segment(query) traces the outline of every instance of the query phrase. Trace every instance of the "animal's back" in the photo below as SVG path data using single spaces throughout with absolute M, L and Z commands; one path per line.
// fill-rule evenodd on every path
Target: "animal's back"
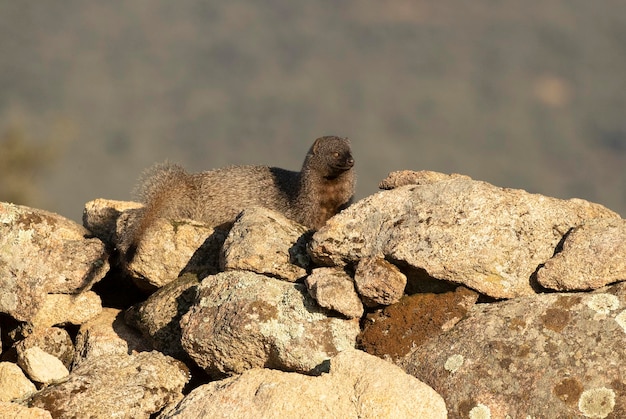
M 212 225 L 220 225 L 232 222 L 243 209 L 254 206 L 260 206 L 278 211 L 283 213 L 290 208 L 297 192 L 299 173 L 282 169 L 264 166 L 233 166 L 189 175 L 192 182 L 198 188 L 196 205 L 196 215 L 192 217 Z

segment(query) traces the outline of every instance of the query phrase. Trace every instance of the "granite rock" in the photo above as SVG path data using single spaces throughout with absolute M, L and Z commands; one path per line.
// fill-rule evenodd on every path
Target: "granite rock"
M 349 318 L 359 318 L 363 316 L 364 312 L 364 307 L 355 289 L 355 285 L 352 279 L 343 269 L 331 268 L 318 268 L 313 270 L 311 274 L 306 277 L 305 281 L 309 294 L 317 301 L 319 305 L 325 308 L 336 311 Z
M 89 417 L 146 418 L 164 408 L 168 404 L 178 402 L 182 397 L 183 386 L 188 380 L 188 370 L 178 361 L 156 352 L 143 352 L 134 355 L 118 354 L 97 357 L 73 370 L 64 382 L 52 385 L 33 395 L 29 400 L 29 407 L 38 407 L 49 411 L 53 417 Z
M 230 271 L 205 278 L 199 286 L 194 306 L 181 318 L 182 345 L 192 359 L 210 375 L 230 375 L 240 373 L 248 369 L 264 367 L 289 371 L 308 372 L 340 351 L 354 347 L 356 337 L 360 330 L 358 320 L 349 320 L 332 317 L 309 296 L 303 285 L 291 283 L 244 271 Z
M 221 259 L 221 266 L 223 270 L 242 270 L 254 272 L 293 282 L 305 276 L 309 260 L 306 250 L 306 239 L 310 237 L 306 228 L 290 220 L 278 212 L 258 207 L 254 207 L 245 210 L 238 216 L 229 233 L 224 244 Z
M 330 371 L 317 377 L 266 369 L 251 369 L 237 376 L 203 385 L 194 390 L 174 408 L 163 413 L 158 419 L 202 417 L 278 419 L 283 418 L 361 418 L 365 419 L 392 418 L 446 418 L 446 407 L 442 398 L 428 386 L 408 375 L 392 364 L 356 350 L 347 350 L 330 359 Z
M 44 304 L 48 294 L 79 294 L 90 289 L 92 285 L 104 277 L 109 269 L 108 258 L 104 243 L 96 238 L 90 238 L 91 233 L 83 227 L 59 215 L 45 211 L 6 203 L 0 203 L 0 287 L 3 291 L 0 295 L 0 313 L 6 313 L 20 321 L 32 321 Z
M 153 291 L 173 281 L 184 273 L 193 273 L 201 276 L 217 273 L 219 269 L 219 255 L 227 234 L 225 230 L 216 229 L 200 222 L 189 220 L 175 220 L 157 219 L 151 227 L 145 233 L 131 261 L 123 263 L 127 273 L 132 276 L 139 287 L 146 290 Z M 128 222 L 134 215 L 134 210 L 128 210 L 118 218 L 117 227 L 117 235 L 121 236 Z
M 589 221 L 573 229 L 565 238 L 559 252 L 545 263 L 537 273 L 537 281 L 543 286 L 550 289 L 562 291 L 591 290 L 599 288 L 611 283 L 626 280 L 626 219 L 598 219 Z
M 551 258 L 564 235 L 572 228 L 594 218 L 610 218 L 619 219 L 619 215 L 600 205 L 578 199 L 562 200 L 518 190 L 501 188 L 462 176 L 408 185 L 377 193 L 354 204 L 333 218 L 314 234 L 309 251 L 315 262 L 329 266 L 353 265 L 366 256 L 384 258 L 398 266 L 421 270 L 431 277 L 464 285 L 494 298 L 510 298 L 534 294 L 533 276 L 539 266 Z M 430 172 L 418 172 L 415 177 L 431 179 Z
M 551 417 L 626 417 L 626 377 L 623 361 L 626 356 L 626 282 L 589 293 L 557 293 L 536 295 L 500 302 L 476 305 L 467 317 L 450 330 L 425 343 L 399 362 L 405 370 L 431 386 L 445 398 L 451 418 L 472 418 L 471 411 L 487 413 L 494 417 L 545 417 L 547 411 Z
M 399 268 L 382 258 L 374 257 L 365 257 L 358 262 L 354 278 L 355 285 L 358 293 L 366 306 L 371 307 L 375 307 L 381 305 L 387 306 L 398 302 L 403 295 L 407 284 L 407 277 L 401 272 Z

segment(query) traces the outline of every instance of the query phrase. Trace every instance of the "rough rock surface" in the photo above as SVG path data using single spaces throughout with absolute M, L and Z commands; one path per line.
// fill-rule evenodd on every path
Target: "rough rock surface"
M 346 350 L 331 359 L 329 373 L 316 377 L 264 369 L 254 369 L 237 376 L 204 385 L 194 390 L 174 408 L 161 415 L 159 419 L 202 417 L 275 419 L 282 418 L 361 418 L 365 419 L 392 418 L 446 418 L 446 407 L 442 398 L 426 385 L 389 363 L 356 350 Z
M 49 328 L 44 328 L 36 329 L 28 336 L 19 342 L 15 346 L 18 356 L 26 350 L 33 347 L 38 347 L 49 354 L 54 356 L 60 360 L 64 366 L 69 368 L 75 353 L 74 345 L 68 333 L 65 329 L 54 327 Z
M 509 298 L 534 294 L 531 278 L 539 266 L 551 258 L 563 236 L 571 229 L 592 218 L 620 218 L 617 214 L 600 205 L 577 199 L 561 200 L 518 190 L 501 188 L 465 177 L 453 177 L 444 180 L 421 184 L 403 186 L 393 190 L 380 192 L 354 204 L 333 218 L 313 236 L 310 252 L 315 261 L 328 265 L 356 264 L 363 257 L 372 256 L 383 257 L 396 264 L 423 270 L 432 277 L 462 284 L 495 298 Z M 418 175 L 425 177 L 430 176 L 426 172 Z
M 29 407 L 38 407 L 49 411 L 53 417 L 91 417 L 146 418 L 159 411 L 169 403 L 177 402 L 182 396 L 182 389 L 188 379 L 187 372 L 180 362 L 156 352 L 143 352 L 135 355 L 124 355 L 120 354 L 97 357 L 72 371 L 68 379 L 62 383 L 50 386 L 32 396 L 29 402 Z
M 102 312 L 96 317 L 81 325 L 76 338 L 76 355 L 73 361 L 74 367 L 90 359 L 104 355 L 117 354 L 129 354 L 144 351 L 148 351 L 152 349 L 150 345 L 144 341 L 141 335 L 136 331 L 125 324 L 123 314 L 121 310 L 110 308 L 104 308 Z
M 310 295 L 317 301 L 319 305 L 325 308 L 336 311 L 349 318 L 360 318 L 364 313 L 364 307 L 355 289 L 354 281 L 342 268 L 318 268 L 313 270 L 311 274 L 305 278 L 305 283 Z
M 104 276 L 109 268 L 104 244 L 96 238 L 88 238 L 90 234 L 85 228 L 59 215 L 45 211 L 0 202 L 0 290 L 0 312 L 6 313 L 21 321 L 30 321 L 41 308 L 48 293 L 74 294 L 87 290 Z
M 183 347 L 195 362 L 209 374 L 215 375 L 240 373 L 248 369 L 260 367 L 274 368 L 289 371 L 308 372 L 340 351 L 354 347 L 359 328 L 358 320 L 347 320 L 329 317 L 327 312 L 318 306 L 301 284 L 294 284 L 250 272 L 232 271 L 205 278 L 199 286 L 195 303 L 181 321 Z
M 102 307 L 100 297 L 92 291 L 88 291 L 76 295 L 62 294 L 48 294 L 44 297 L 42 306 L 35 315 L 30 319 L 30 323 L 36 327 L 49 327 L 61 324 L 72 324 L 79 325 L 98 315 L 102 311 Z
M 305 245 L 308 237 L 306 228 L 290 220 L 281 214 L 264 208 L 255 207 L 244 210 L 239 216 L 231 229 L 223 247 L 221 262 L 222 270 L 244 270 L 266 275 L 293 282 L 305 276 L 309 261 Z
M 159 218 L 146 232 L 131 262 L 126 265 L 128 273 L 134 277 L 138 285 L 146 289 L 153 290 L 161 287 L 178 278 L 181 274 L 189 272 L 203 276 L 219 272 L 219 255 L 226 236 L 227 232 L 210 227 L 202 223 L 190 220 L 171 221 Z M 117 228 L 118 233 L 125 228 L 128 217 L 132 217 L 132 210 L 126 212 L 118 219 Z
M 0 401 L 0 418 L 13 419 L 52 419 L 51 415 L 48 411 L 38 408 L 29 408 L 21 405 L 17 403 L 13 403 Z
M 471 180 L 471 178 L 465 175 L 457 174 L 448 174 L 437 172 L 422 170 L 424 171 L 416 171 L 404 170 L 392 172 L 383 180 L 379 184 L 379 189 L 385 190 L 389 190 L 408 185 L 425 185 L 453 179 L 459 179 Z
M 399 359 L 427 341 L 450 329 L 457 323 L 466 316 L 467 312 L 472 308 L 478 297 L 478 293 L 461 286 L 456 291 L 440 294 L 423 293 L 404 297 L 397 303 L 376 312 L 367 315 L 364 324 L 363 330 L 358 338 L 359 347 L 371 354 L 385 358 Z
M 29 377 L 32 381 L 45 384 L 48 384 L 66 377 L 70 373 L 65 366 L 57 357 L 47 353 L 38 347 L 31 347 L 18 354 L 18 364 Z
M 376 257 L 365 257 L 358 262 L 354 278 L 355 286 L 365 305 L 369 307 L 375 307 L 379 305 L 390 305 L 398 302 L 404 293 L 407 282 L 407 277 L 394 265 L 384 259 Z
M 574 229 L 568 234 L 563 243 L 562 250 L 547 262 L 537 273 L 537 281 L 546 288 L 563 291 L 584 290 L 593 290 L 614 282 L 626 280 L 626 219 L 599 219 L 589 221 Z
M 22 369 L 14 363 L 10 362 L 0 362 L 0 402 L 6 402 L 24 397 L 36 391 L 36 387 L 25 375 Z
M 117 220 L 124 211 L 140 208 L 143 206 L 139 202 L 124 201 L 120 201 L 104 199 L 97 199 L 86 203 L 83 213 L 83 226 L 89 230 L 95 236 L 111 247 L 115 246 L 116 232 L 116 226 Z
M 166 354 L 182 360 L 187 358 L 187 354 L 181 346 L 181 337 L 180 318 L 187 312 L 194 302 L 197 287 L 200 282 L 194 274 L 186 274 L 156 291 L 145 301 L 131 308 L 126 312 L 125 319 L 127 323 L 140 331 L 146 340 L 151 343 L 154 348 Z
M 626 375 L 623 362 L 626 357 L 626 282 L 590 293 L 560 293 L 536 295 L 497 303 L 476 305 L 467 318 L 448 331 L 420 346 L 400 363 L 405 370 L 431 386 L 445 398 L 451 417 L 468 418 L 472 410 L 489 412 L 492 417 L 505 418 L 545 417 L 547 411 L 551 417 L 626 417 Z

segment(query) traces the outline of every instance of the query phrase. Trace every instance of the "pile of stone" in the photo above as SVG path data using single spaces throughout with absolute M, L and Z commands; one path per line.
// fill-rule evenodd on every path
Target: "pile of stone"
M 459 175 L 407 171 L 393 173 L 380 184 L 382 191 L 351 205 L 314 234 L 280 215 L 262 208 L 245 209 L 228 232 L 190 220 L 158 220 L 128 264 L 115 252 L 115 238 L 124 227 L 124 214 L 138 207 L 136 203 L 96 200 L 86 204 L 83 227 L 46 211 L 0 203 L 0 417 L 127 417 L 131 418 L 254 417 L 376 417 L 626 417 L 626 281 L 626 226 L 626 220 L 600 205 L 577 199 L 563 200 L 495 186 Z

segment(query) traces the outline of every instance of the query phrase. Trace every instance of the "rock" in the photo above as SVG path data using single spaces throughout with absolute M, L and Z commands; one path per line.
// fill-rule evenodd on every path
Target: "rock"
M 537 281 L 546 288 L 562 291 L 587 290 L 597 289 L 614 282 L 626 280 L 626 220 L 620 219 L 599 219 L 589 221 L 575 228 L 568 234 L 563 243 L 562 250 L 547 262 L 537 273 Z
M 453 179 L 460 179 L 471 180 L 471 178 L 465 175 L 457 174 L 447 174 L 430 171 L 416 171 L 404 170 L 389 173 L 388 177 L 379 183 L 379 189 L 386 190 L 391 190 L 402 186 L 411 185 L 425 185 Z
M 44 304 L 47 294 L 52 293 L 75 294 L 87 290 L 104 276 L 109 268 L 104 244 L 96 238 L 87 238 L 90 234 L 85 228 L 61 216 L 45 211 L 0 202 L 0 282 L 0 312 L 8 314 L 20 321 L 31 321 Z
M 59 294 L 47 294 L 44 299 L 40 309 L 30 321 L 35 328 L 43 328 L 63 324 L 72 324 L 79 325 L 98 315 L 102 310 L 101 300 L 97 294 L 91 291 L 87 291 L 77 295 Z
M 94 236 L 98 238 L 111 247 L 115 247 L 116 237 L 116 228 L 117 220 L 124 211 L 140 208 L 144 205 L 137 202 L 109 200 L 107 199 L 97 199 L 86 203 L 83 213 L 83 226 L 93 233 Z
M 593 218 L 614 218 L 619 219 L 619 215 L 599 205 L 578 199 L 560 200 L 517 190 L 500 188 L 464 177 L 452 177 L 445 180 L 405 186 L 381 192 L 357 202 L 331 219 L 326 225 L 314 234 L 309 251 L 315 262 L 329 266 L 338 266 L 357 263 L 360 259 L 370 256 L 384 258 L 397 265 L 425 271 L 429 276 L 467 286 L 495 298 L 510 298 L 533 294 L 531 278 L 538 267 L 552 257 L 559 242 L 569 230 Z M 429 179 L 429 172 L 423 172 L 417 177 Z
M 321 307 L 336 311 L 349 318 L 360 318 L 364 313 L 364 308 L 360 299 L 355 290 L 354 280 L 342 269 L 332 268 L 319 268 L 313 270 L 311 274 L 305 278 L 305 283 L 310 295 L 316 300 Z
M 166 354 L 181 360 L 189 358 L 181 345 L 181 336 L 180 319 L 187 312 L 194 302 L 198 286 L 200 282 L 196 275 L 186 274 L 166 285 L 155 292 L 145 301 L 133 307 L 126 312 L 125 319 L 127 323 L 141 332 L 145 339 L 149 341 L 154 348 Z
M 58 358 L 49 354 L 38 347 L 32 347 L 18 353 L 18 364 L 34 382 L 48 384 L 64 378 L 69 374 L 68 370 Z
M 431 386 L 443 396 L 446 401 L 451 417 L 467 417 L 472 410 L 487 412 L 493 417 L 545 417 L 547 411 L 554 417 L 626 417 L 626 387 L 623 361 L 626 357 L 626 282 L 589 293 L 564 293 L 542 294 L 489 304 L 476 305 L 467 318 L 445 333 L 425 343 L 398 364 L 408 372 Z
M 389 363 L 356 350 L 345 350 L 331 359 L 329 373 L 316 377 L 265 369 L 251 369 L 238 376 L 207 384 L 195 389 L 173 409 L 163 413 L 158 419 L 204 417 L 237 418 L 364 418 L 447 418 L 446 406 L 442 398 L 428 386 Z
M 281 214 L 265 208 L 254 207 L 245 210 L 240 214 L 233 226 L 224 244 L 221 263 L 223 270 L 244 270 L 266 275 L 292 282 L 307 275 L 306 268 L 310 262 L 306 250 L 306 241 L 310 236 L 305 227 L 290 220 Z
M 16 364 L 9 362 L 0 362 L 0 402 L 6 402 L 24 397 L 29 395 L 37 390 L 35 386 L 24 374 L 21 368 Z
M 182 396 L 182 389 L 188 378 L 186 368 L 178 361 L 157 352 L 144 352 L 133 355 L 117 354 L 100 356 L 77 367 L 64 382 L 50 386 L 33 395 L 29 401 L 29 406 L 42 408 L 50 412 L 53 417 L 90 417 L 147 418 L 167 405 L 178 401 Z
M 301 372 L 308 372 L 340 351 L 354 347 L 359 328 L 358 320 L 350 320 L 328 317 L 328 313 L 318 306 L 301 284 L 294 284 L 249 272 L 230 271 L 205 278 L 199 286 L 195 303 L 181 321 L 183 347 L 195 362 L 211 375 L 218 375 L 240 373 L 248 369 L 262 367 Z
M 143 340 L 140 334 L 125 324 L 123 314 L 121 310 L 110 308 L 104 308 L 102 313 L 83 324 L 81 326 L 76 337 L 76 356 L 73 361 L 74 368 L 75 367 L 90 359 L 104 355 L 117 354 L 128 354 L 152 350 L 151 346 Z
M 403 295 L 407 282 L 407 277 L 394 265 L 382 258 L 374 257 L 365 257 L 359 261 L 356 270 L 354 280 L 358 294 L 362 297 L 364 304 L 369 307 L 375 307 L 379 305 L 390 305 L 398 302 Z
M 228 232 L 219 229 L 215 229 L 202 223 L 190 220 L 172 221 L 158 218 L 145 234 L 131 262 L 126 267 L 128 272 L 135 280 L 139 287 L 153 291 L 171 282 L 184 273 L 195 273 L 201 277 L 219 272 L 219 255 L 226 236 Z M 118 219 L 117 230 L 119 235 L 132 215 L 132 210 L 126 212 Z
M 63 329 L 54 327 L 35 329 L 31 334 L 24 339 L 18 342 L 15 346 L 18 357 L 23 355 L 24 351 L 33 347 L 37 347 L 59 359 L 67 369 L 70 367 L 75 352 L 74 345 L 67 331 Z
M 51 415 L 48 411 L 38 408 L 29 408 L 16 403 L 4 402 L 0 401 L 0 418 L 13 419 L 52 419 Z
M 385 358 L 389 357 L 396 360 L 401 358 L 422 344 L 448 330 L 465 317 L 478 298 L 478 294 L 464 287 L 458 287 L 456 291 L 442 294 L 433 294 L 429 293 L 404 296 L 399 302 L 374 313 L 368 314 L 365 321 L 363 330 L 357 339 L 360 348 L 373 355 Z

